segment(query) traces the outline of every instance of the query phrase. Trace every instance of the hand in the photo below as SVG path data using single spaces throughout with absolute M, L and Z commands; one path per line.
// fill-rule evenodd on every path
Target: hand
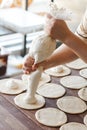
M 54 18 L 49 14 L 47 14 L 46 25 L 45 24 L 45 29 L 44 29 L 46 33 L 52 37 L 53 39 L 57 39 L 64 42 L 69 36 L 70 32 L 69 27 L 68 29 L 67 25 L 64 20 L 59 20 Z
M 35 70 L 35 67 L 33 67 L 34 65 L 34 59 L 27 54 L 24 59 L 23 68 L 23 72 L 26 74 L 28 74 Z

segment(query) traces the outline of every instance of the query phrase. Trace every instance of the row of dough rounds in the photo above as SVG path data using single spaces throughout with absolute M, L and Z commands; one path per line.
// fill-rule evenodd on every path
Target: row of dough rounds
M 87 126 L 84 125 L 87 125 L 87 114 L 84 118 L 84 124 L 82 124 L 74 122 L 72 123 L 73 125 L 70 124 L 70 123 L 65 124 L 68 121 L 67 120 L 67 115 L 64 113 L 75 114 L 82 113 L 87 110 L 87 106 L 85 102 L 79 98 L 78 97 L 70 96 L 66 96 L 62 97 L 58 99 L 57 100 L 57 107 L 59 108 L 44 108 L 37 111 L 36 110 L 35 116 L 39 123 L 44 124 L 44 125 L 54 127 L 63 125 L 64 124 L 66 125 L 63 126 L 59 128 L 61 129 L 59 130 L 63 130 L 63 127 L 64 127 L 64 130 L 69 130 L 67 129 L 68 127 L 68 125 L 70 125 L 69 128 L 70 130 L 87 130 Z M 71 126 L 71 129 L 70 128 Z
M 0 80 L 0 93 L 9 94 L 11 95 L 12 93 L 12 95 L 21 93 L 22 92 L 26 90 L 27 90 L 27 86 L 26 83 L 27 85 L 27 80 L 28 76 L 24 74 L 23 76 L 22 74 L 22 80 L 18 79 L 8 78 L 9 79 L 4 79 Z M 38 87 L 46 83 L 47 82 L 51 81 L 51 80 L 50 76 L 44 73 L 43 73 L 40 80 Z
M 81 89 L 78 91 L 79 99 L 78 97 L 72 96 L 65 96 L 57 100 L 57 105 L 58 109 L 56 108 L 46 108 L 38 110 L 35 115 L 36 119 L 42 124 L 49 126 L 61 126 L 60 129 L 61 130 L 87 130 L 87 115 L 85 116 L 83 120 L 84 120 L 84 124 L 79 123 L 75 122 L 66 123 L 67 121 L 67 117 L 65 113 L 74 114 L 82 113 L 87 110 L 87 106 L 85 102 L 83 101 L 84 100 L 86 101 L 87 101 L 87 87 L 86 89 L 87 84 L 87 80 L 85 79 L 83 78 L 86 78 L 87 78 L 87 72 L 86 74 L 87 69 L 83 69 L 82 68 L 83 68 L 87 67 L 87 64 L 83 63 L 84 62 L 79 59 L 74 62 L 76 63 L 74 69 L 78 69 L 82 69 L 80 72 L 79 73 L 82 77 L 78 76 L 67 76 L 65 75 L 69 75 L 71 72 L 68 67 L 68 70 L 67 67 L 63 66 L 59 66 L 46 70 L 45 72 L 50 75 L 58 77 L 65 76 L 67 77 L 65 77 L 61 78 L 60 83 L 65 87 L 72 89 Z M 41 87 L 37 89 L 37 93 L 38 93 L 43 96 L 49 98 L 56 98 L 58 96 L 57 92 L 56 93 L 55 90 L 58 91 L 60 90 L 57 90 L 57 84 L 55 85 L 52 83 L 48 83 L 46 84 L 45 84 Z M 63 93 L 62 86 L 59 85 L 59 88 L 63 95 L 64 95 Z M 83 100 L 81 100 L 80 98 L 81 98 L 83 99 Z M 56 95 L 57 94 L 57 95 L 57 96 L 53 96 Z M 61 94 L 60 98 L 62 96 Z M 64 113 L 61 112 L 65 111 L 64 112 Z M 80 62 L 80 67 L 79 65 Z M 56 86 L 56 90 L 55 88 Z M 75 104 L 77 105 L 74 105 Z
M 79 123 L 75 122 L 65 123 L 67 122 L 67 118 L 66 114 L 62 111 L 56 108 L 50 108 L 52 107 L 48 108 L 44 108 L 39 110 L 35 113 L 36 120 L 37 118 L 38 122 L 44 125 L 52 127 L 56 127 L 61 126 L 60 129 L 61 130 L 87 130 L 87 126 L 84 124 Z M 85 121 L 87 124 L 87 114 L 84 119 L 84 123 Z
M 20 95 L 17 95 L 14 99 L 15 104 L 20 107 L 26 109 L 37 109 L 43 107 L 45 105 L 45 101 L 44 97 L 41 96 L 36 94 L 35 96 L 36 100 L 36 103 L 34 104 L 27 104 L 29 103 L 25 102 L 26 92 L 23 92 L 27 90 L 27 80 L 29 77 L 29 75 L 24 75 L 26 74 L 22 75 L 22 80 L 18 79 L 8 78 L 9 79 L 4 79 L 0 80 L 0 93 L 2 93 L 12 95 L 18 94 Z M 50 76 L 44 73 L 42 73 L 41 79 L 40 79 L 38 87 L 39 87 L 47 82 L 51 81 L 51 80 Z M 20 94 L 21 92 L 23 94 Z
M 43 107 L 45 105 L 45 101 L 44 97 L 51 98 L 59 98 L 57 101 L 57 107 L 59 108 L 44 108 L 37 111 L 35 115 L 36 119 L 41 123 L 45 125 L 54 127 L 57 126 L 61 126 L 62 124 L 62 127 L 60 127 L 60 130 L 66 130 L 70 129 L 71 130 L 76 129 L 83 130 L 87 130 L 87 127 L 84 125 L 79 123 L 75 123 L 75 122 L 65 124 L 67 121 L 67 115 L 64 113 L 76 114 L 81 113 L 87 110 L 87 106 L 84 101 L 83 102 L 80 98 L 86 101 L 87 99 L 87 90 L 86 85 L 87 87 L 87 81 L 83 78 L 79 76 L 67 76 L 65 75 L 69 75 L 71 72 L 72 71 L 68 68 L 64 66 L 58 66 L 53 68 L 52 67 L 51 71 L 44 71 L 48 74 L 44 74 L 46 73 L 43 73 L 38 87 L 37 92 L 39 95 L 36 94 L 35 96 L 37 100 L 36 104 L 33 104 L 31 105 L 24 102 L 24 98 L 26 94 L 27 93 L 23 93 L 21 94 L 18 93 L 20 93 L 26 90 L 27 88 L 27 80 L 28 76 L 24 75 L 22 77 L 22 82 L 21 80 L 13 79 L 5 79 L 0 81 L 1 85 L 0 88 L 0 92 L 8 94 L 15 94 L 19 94 L 19 95 L 14 98 L 15 104 L 22 108 L 27 109 L 35 109 Z M 74 96 L 67 96 L 60 98 L 59 97 L 63 96 L 65 93 L 66 92 L 64 87 L 62 86 L 68 87 L 68 85 L 66 85 L 61 82 L 63 79 L 62 77 L 60 83 L 63 85 L 60 85 L 52 83 L 46 83 L 51 81 L 50 76 L 48 75 L 51 75 L 59 77 L 63 76 L 67 77 L 65 82 L 67 82 L 67 84 L 71 84 L 72 85 L 68 88 L 78 89 L 82 88 L 78 93 L 79 97 L 81 98 L 73 97 Z M 84 118 L 84 122 L 87 126 L 87 114 Z M 77 86 L 78 82 L 80 82 L 81 86 Z M 74 104 L 78 104 L 76 106 L 76 109 Z M 20 91 L 18 91 L 18 88 L 20 88 Z M 77 80 L 77 81 L 75 80 L 76 78 Z M 86 95 L 86 97 L 83 96 Z M 48 73 L 49 72 L 50 72 L 52 73 Z M 84 71 L 83 73 L 85 73 Z M 70 106 L 72 107 L 69 107 Z M 64 124 L 66 125 L 63 125 Z

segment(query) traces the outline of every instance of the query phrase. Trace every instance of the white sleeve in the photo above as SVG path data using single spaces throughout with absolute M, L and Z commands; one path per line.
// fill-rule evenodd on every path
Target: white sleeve
M 75 34 L 81 38 L 83 40 L 84 40 L 85 43 L 87 43 L 87 8 L 81 22 L 80 23 L 80 24 L 77 29 L 75 33 Z

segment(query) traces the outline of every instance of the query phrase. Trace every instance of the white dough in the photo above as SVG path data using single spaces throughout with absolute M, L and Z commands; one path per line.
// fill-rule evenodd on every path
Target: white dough
M 70 67 L 71 68 L 79 70 L 78 69 L 86 68 L 87 66 L 87 64 L 83 61 L 80 59 L 76 59 L 78 60 L 75 60 L 71 62 L 66 64 L 66 66 Z
M 39 110 L 35 113 L 35 118 L 36 116 L 37 121 L 44 125 L 53 127 L 60 126 L 67 122 L 67 117 L 65 113 L 60 110 L 56 108 L 50 108 L 52 107 L 48 108 L 44 108 Z
M 79 97 L 85 101 L 87 101 L 87 87 L 80 89 L 78 92 Z
M 80 70 L 79 73 L 82 77 L 87 78 L 87 68 Z
M 87 113 L 84 117 L 84 123 L 87 127 Z
M 46 73 L 52 76 L 59 77 L 69 75 L 71 72 L 71 70 L 63 65 L 58 65 L 60 66 L 53 67 L 49 69 L 45 70 Z
M 50 98 L 56 98 L 60 97 L 64 95 L 66 91 L 65 92 L 65 88 L 64 88 L 60 85 L 52 83 L 47 83 L 43 85 L 37 89 L 37 93 L 45 97 Z
M 44 106 L 45 104 L 45 99 L 41 96 L 36 94 L 35 96 L 36 102 L 34 103 L 27 103 L 24 99 L 26 95 L 26 93 L 22 93 L 22 94 L 16 96 L 14 99 L 15 104 L 20 107 L 26 109 L 30 109 L 31 110 L 40 108 Z
M 18 94 L 24 91 L 25 89 L 26 91 L 26 87 L 23 83 L 22 80 L 10 78 L 6 79 L 4 79 L 0 80 L 0 91 L 1 93 L 10 94 Z
M 38 87 L 46 83 L 51 81 L 51 79 L 49 75 L 45 73 L 42 73 L 41 76 L 38 86 Z M 28 79 L 30 76 L 31 75 L 23 74 L 22 77 L 22 79 L 25 85 L 27 86 L 28 84 Z
M 64 86 L 68 88 L 75 89 L 79 89 L 84 87 L 87 86 L 87 80 L 82 77 L 78 76 L 71 75 L 73 76 L 69 75 L 71 76 L 67 76 L 60 79 L 60 83 Z
M 63 97 L 57 100 L 57 105 L 59 109 L 63 110 L 63 111 L 71 114 L 75 114 L 82 113 L 87 110 L 87 106 L 85 102 L 79 98 L 78 97 L 70 96 L 67 96 Z
M 71 122 L 66 124 L 65 124 L 62 126 L 61 126 L 59 130 L 87 130 L 87 127 L 83 124 L 75 122 Z

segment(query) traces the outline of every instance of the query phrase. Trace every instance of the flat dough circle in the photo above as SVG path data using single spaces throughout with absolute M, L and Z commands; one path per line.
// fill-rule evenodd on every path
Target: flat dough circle
M 23 83 L 22 80 L 19 80 L 19 79 L 12 79 L 12 78 L 8 78 L 8 79 L 2 79 L 2 80 L 0 80 L 0 93 L 4 93 L 4 94 L 11 94 L 14 95 L 14 94 L 18 94 L 26 90 L 26 89 L 25 85 Z M 9 81 L 13 80 L 12 81 L 15 81 L 15 83 L 17 84 L 17 88 L 14 89 L 13 88 L 9 87 L 11 85 L 7 83 L 10 83 Z M 8 84 L 8 85 L 7 84 Z M 14 85 L 15 85 L 15 84 Z M 14 87 L 15 87 L 15 86 Z
M 78 92 L 79 97 L 85 101 L 87 101 L 87 87 L 80 89 Z
M 87 78 L 87 68 L 80 70 L 79 73 L 82 77 Z
M 78 97 L 70 96 L 67 96 L 63 97 L 57 100 L 57 104 L 58 108 L 62 110 L 67 113 L 74 114 L 83 113 L 86 109 L 87 111 L 87 106 L 85 102 L 79 98 Z
M 64 86 L 68 88 L 75 89 L 79 89 L 87 86 L 87 80 L 82 77 L 78 76 L 73 76 L 75 75 L 71 76 L 67 76 L 60 79 L 60 83 Z
M 87 127 L 83 124 L 75 122 L 69 122 L 71 123 L 64 124 L 64 125 L 60 127 L 60 130 L 87 130 Z
M 26 93 L 22 93 L 22 94 L 16 96 L 14 99 L 15 104 L 20 107 L 26 109 L 30 109 L 31 110 L 40 108 L 44 106 L 45 104 L 45 99 L 41 96 L 36 94 L 35 96 L 36 98 L 36 103 L 30 104 L 29 104 L 24 101 L 24 96 L 25 98 Z
M 71 72 L 71 70 L 63 65 L 59 66 L 58 66 L 45 70 L 45 74 L 46 73 L 52 76 L 59 77 L 65 76 L 70 74 Z M 60 69 L 61 66 L 63 70 L 64 71 L 58 72 L 57 69 Z M 61 70 L 59 70 L 59 71 L 60 71 Z
M 39 87 L 44 84 L 51 81 L 51 80 L 50 76 L 44 73 L 42 73 L 41 78 L 39 82 L 38 88 Z M 27 80 L 29 76 L 30 75 L 23 74 L 22 77 L 23 82 L 26 84 L 28 84 L 28 80 Z
M 65 113 L 60 110 L 56 108 L 50 108 L 52 107 L 48 108 L 44 108 L 39 110 L 35 113 L 35 118 L 36 116 L 37 121 L 44 125 L 53 127 L 60 126 L 67 122 L 67 117 Z
M 50 98 L 56 98 L 60 97 L 64 95 L 66 91 L 65 88 L 64 88 L 60 85 L 52 83 L 47 83 L 43 85 L 37 89 L 37 93 L 45 97 Z
M 87 64 L 83 61 L 80 59 L 76 59 L 78 60 L 75 60 L 71 62 L 66 64 L 67 67 L 78 70 L 81 69 L 86 68 L 87 66 Z
M 85 115 L 84 119 L 84 123 L 87 127 L 87 115 Z

